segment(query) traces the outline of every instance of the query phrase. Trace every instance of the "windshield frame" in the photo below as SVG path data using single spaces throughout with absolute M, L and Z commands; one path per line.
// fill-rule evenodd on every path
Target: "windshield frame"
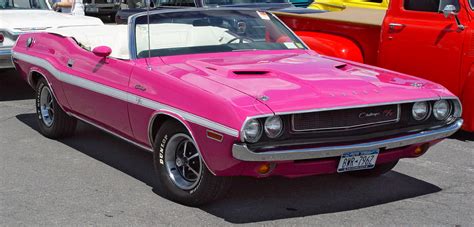
M 229 7 L 243 5 L 249 5 L 256 4 L 254 5 L 261 4 L 269 4 L 276 5 L 281 4 L 281 5 L 285 4 L 289 4 L 292 5 L 291 1 L 289 0 L 282 0 L 285 2 L 270 2 L 252 3 L 244 3 L 230 4 L 226 5 L 216 4 L 207 4 L 206 1 L 208 0 L 195 0 L 200 2 L 201 6 L 206 7 Z
M 236 11 L 243 11 L 264 12 L 272 16 L 292 35 L 293 35 L 296 40 L 304 46 L 301 50 L 309 50 L 309 47 L 282 21 L 278 17 L 271 13 L 267 11 L 263 10 L 250 9 L 236 8 L 226 7 L 224 8 L 199 8 L 177 9 L 171 9 L 156 11 L 144 12 L 132 15 L 129 19 L 128 27 L 129 35 L 130 35 L 129 40 L 130 60 L 142 59 L 146 59 L 149 57 L 139 57 L 137 52 L 136 37 L 136 22 L 138 18 L 142 17 L 146 17 L 149 12 L 150 17 L 152 15 L 171 13 L 199 12 L 200 11 L 216 11 L 220 10 L 229 11 L 235 10 Z M 173 55 L 174 56 L 178 56 L 181 54 Z M 151 56 L 154 57 L 161 57 L 159 56 Z M 216 53 L 222 53 L 221 51 Z

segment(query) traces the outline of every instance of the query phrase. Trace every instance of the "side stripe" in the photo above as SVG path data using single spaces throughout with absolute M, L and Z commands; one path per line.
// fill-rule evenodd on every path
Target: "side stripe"
M 202 126 L 234 137 L 238 137 L 240 131 L 226 126 L 210 120 L 193 114 L 155 101 L 142 97 L 95 82 L 79 77 L 62 72 L 56 68 L 46 60 L 36 57 L 16 52 L 12 52 L 12 56 L 17 59 L 42 67 L 50 73 L 57 79 L 63 82 L 95 92 L 128 102 L 134 104 L 158 111 L 161 110 L 165 110 L 176 113 L 184 118 L 185 120 Z

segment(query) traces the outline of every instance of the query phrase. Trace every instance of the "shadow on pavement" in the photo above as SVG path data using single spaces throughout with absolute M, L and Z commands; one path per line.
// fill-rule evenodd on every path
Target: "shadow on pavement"
M 245 178 L 236 178 L 232 189 L 224 199 L 199 208 L 204 211 L 232 223 L 248 223 L 339 212 L 374 206 L 442 191 L 439 187 L 421 180 L 393 171 L 385 175 L 377 178 L 356 178 L 343 175 L 314 176 L 294 179 L 278 178 L 261 179 Z M 80 123 L 74 137 L 61 140 L 59 141 L 81 152 L 145 183 L 154 189 L 156 184 L 152 162 L 151 154 L 84 123 Z M 22 114 L 17 116 L 19 120 L 33 129 L 38 130 L 34 114 Z
M 0 70 L 0 101 L 12 101 L 17 100 L 34 99 L 34 92 L 32 88 L 23 80 L 22 80 L 15 70 Z
M 474 132 L 461 131 L 461 130 L 459 131 L 450 137 L 450 138 L 466 142 L 469 141 L 474 141 Z

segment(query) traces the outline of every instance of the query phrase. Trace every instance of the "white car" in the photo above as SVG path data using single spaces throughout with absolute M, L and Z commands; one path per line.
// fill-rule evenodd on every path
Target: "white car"
M 46 31 L 49 29 L 74 26 L 95 25 L 103 25 L 103 22 L 97 18 L 85 16 L 75 16 L 56 12 L 52 10 L 50 4 L 45 0 L 0 0 L 0 69 L 13 68 L 13 65 L 11 61 L 11 49 L 15 42 L 19 34 L 30 32 Z

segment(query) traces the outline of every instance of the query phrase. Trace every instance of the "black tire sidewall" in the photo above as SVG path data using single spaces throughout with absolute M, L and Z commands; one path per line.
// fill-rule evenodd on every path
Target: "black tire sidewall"
M 45 135 L 49 135 L 49 134 L 53 133 L 54 129 L 56 126 L 56 114 L 54 117 L 52 125 L 48 127 L 43 121 L 41 112 L 40 103 L 41 96 L 41 92 L 44 87 L 48 87 L 50 90 L 53 99 L 53 103 L 55 110 L 56 110 L 57 106 L 56 101 L 52 93 L 52 91 L 47 82 L 45 79 L 41 78 L 38 82 L 36 88 L 36 110 L 38 125 L 41 133 Z M 56 113 L 57 111 L 55 111 L 55 115 Z
M 165 150 L 171 137 L 179 133 L 185 134 L 191 137 L 185 128 L 176 124 L 172 124 L 172 122 L 165 122 L 164 124 L 155 137 L 154 148 L 154 164 L 156 173 L 158 176 L 159 184 L 158 186 L 160 191 L 168 198 L 185 204 L 193 204 L 198 202 L 202 194 L 206 191 L 203 186 L 205 186 L 207 180 L 211 177 L 213 177 L 205 165 L 204 161 L 201 158 L 202 169 L 202 173 L 198 183 L 192 190 L 184 190 L 175 185 L 169 176 L 165 165 L 165 161 L 166 154 Z

